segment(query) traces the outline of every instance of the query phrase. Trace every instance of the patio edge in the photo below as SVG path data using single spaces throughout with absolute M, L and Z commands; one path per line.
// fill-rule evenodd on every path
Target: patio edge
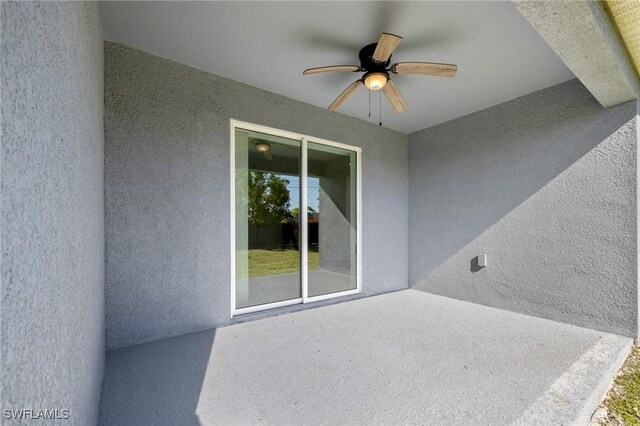
M 628 356 L 631 350 L 633 342 L 632 338 L 609 334 L 604 336 L 578 359 L 569 369 L 552 384 L 545 394 L 536 401 L 514 424 L 519 425 L 535 425 L 548 424 L 579 425 L 588 424 L 590 420 L 606 393 L 612 381 Z

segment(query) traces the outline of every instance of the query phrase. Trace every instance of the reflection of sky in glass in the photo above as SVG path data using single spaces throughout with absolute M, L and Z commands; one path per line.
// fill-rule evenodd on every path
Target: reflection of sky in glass
M 290 208 L 292 209 L 300 206 L 300 181 L 298 176 L 288 176 L 282 175 L 281 177 L 288 180 L 290 182 L 287 186 L 290 196 Z M 317 212 L 319 211 L 319 178 L 309 177 L 307 183 L 308 202 L 308 206 L 312 208 Z

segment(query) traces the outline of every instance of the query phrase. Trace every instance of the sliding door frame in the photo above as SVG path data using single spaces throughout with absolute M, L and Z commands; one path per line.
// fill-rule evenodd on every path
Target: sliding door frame
M 230 124 L 230 255 L 230 287 L 231 317 L 285 306 L 308 303 L 356 294 L 362 292 L 362 157 L 361 148 L 310 136 L 231 119 Z M 235 134 L 237 129 L 259 132 L 300 141 L 301 145 L 300 191 L 300 240 L 301 266 L 300 270 L 302 291 L 302 297 L 294 299 L 243 308 L 236 308 L 236 233 L 235 208 L 236 199 L 235 176 L 236 172 L 235 155 Z M 308 146 L 309 142 L 348 150 L 356 154 L 356 288 L 351 290 L 309 297 L 308 292 L 308 221 L 307 208 Z

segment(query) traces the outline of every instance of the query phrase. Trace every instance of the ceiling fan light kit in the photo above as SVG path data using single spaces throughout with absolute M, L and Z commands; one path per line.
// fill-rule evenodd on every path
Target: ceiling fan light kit
M 369 90 L 374 91 L 381 90 L 385 85 L 388 81 L 389 77 L 387 73 L 377 72 L 372 73 L 368 73 L 363 76 L 363 80 L 365 85 Z
M 359 53 L 360 66 L 350 65 L 341 65 L 320 67 L 307 69 L 302 74 L 307 75 L 335 71 L 364 72 L 365 74 L 345 89 L 329 107 L 330 110 L 336 111 L 357 88 L 363 84 L 371 91 L 381 90 L 391 105 L 398 113 L 407 109 L 407 104 L 397 87 L 389 77 L 389 73 L 398 74 L 413 74 L 446 77 L 454 77 L 457 72 L 457 66 L 452 64 L 446 64 L 423 62 L 401 62 L 390 65 L 392 54 L 403 38 L 389 33 L 382 33 L 377 43 L 370 44 L 361 49 Z
M 257 140 L 250 138 L 250 143 L 252 143 L 255 147 L 257 151 L 263 154 L 265 159 L 268 160 L 273 160 L 273 157 L 270 150 L 270 144 L 264 141 Z

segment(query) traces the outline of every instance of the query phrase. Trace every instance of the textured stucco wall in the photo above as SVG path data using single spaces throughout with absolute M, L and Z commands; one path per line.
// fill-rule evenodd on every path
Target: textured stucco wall
M 2 278 L 0 367 L 3 409 L 69 409 L 70 419 L 65 424 L 87 425 L 96 423 L 104 362 L 104 228 L 103 183 L 104 136 L 103 129 L 103 40 L 97 3 L 76 3 L 2 2 L 1 83 L 2 94 L 1 191 Z
M 363 292 L 367 295 L 406 288 L 408 267 L 408 147 L 406 135 L 217 76 L 107 41 L 105 49 L 105 132 L 106 292 L 107 347 L 113 348 L 230 323 L 230 152 L 229 127 L 231 118 L 301 133 L 363 147 Z
M 637 282 L 636 199 L 636 101 L 604 109 L 576 79 L 410 135 L 410 285 L 415 288 L 468 301 L 631 336 L 637 333 L 638 286 Z M 479 270 L 473 259 L 480 253 L 488 253 L 488 266 Z

